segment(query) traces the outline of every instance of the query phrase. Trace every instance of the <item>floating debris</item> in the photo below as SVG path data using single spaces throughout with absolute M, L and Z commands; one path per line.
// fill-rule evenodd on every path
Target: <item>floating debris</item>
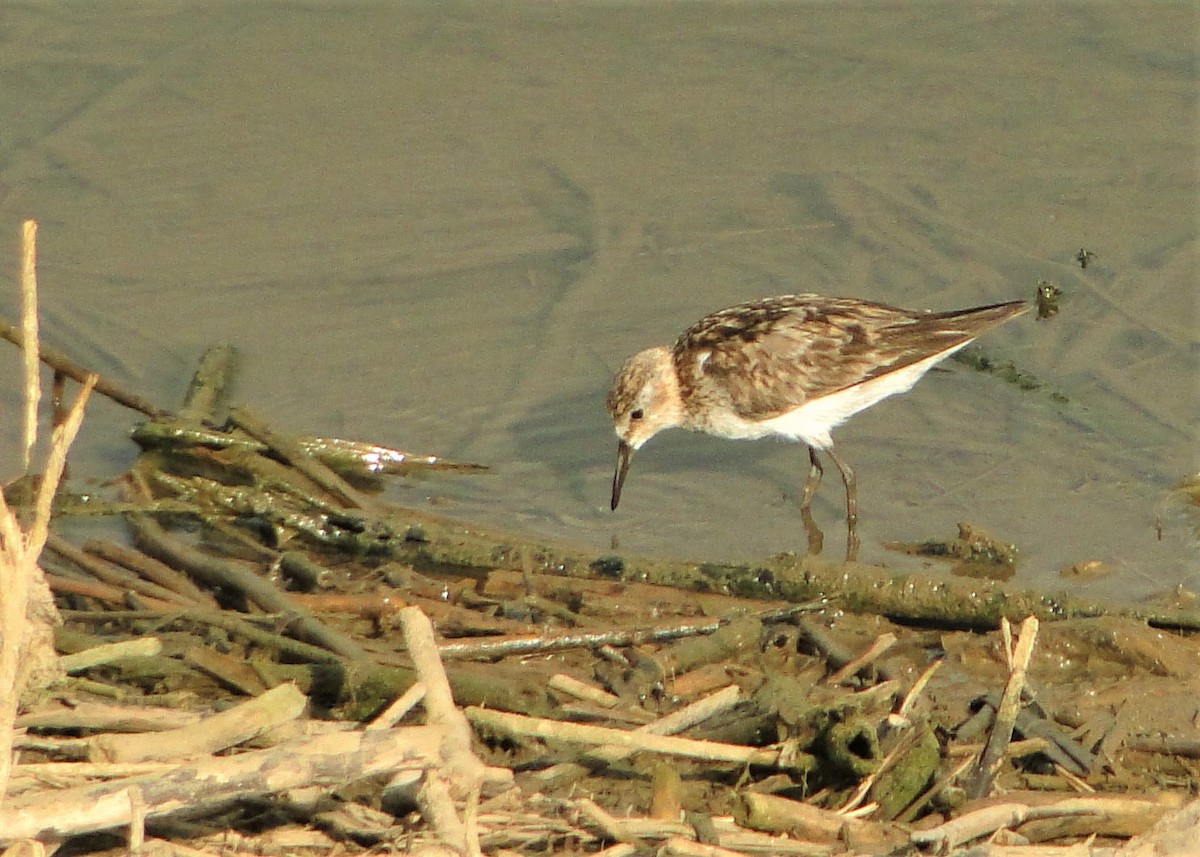
M 1049 319 L 1058 314 L 1060 310 L 1059 301 L 1064 295 L 1063 291 L 1053 282 L 1046 280 L 1040 280 L 1037 286 L 1035 297 L 1037 308 L 1037 317 L 1039 321 Z
M 931 557 L 956 561 L 951 572 L 958 576 L 1000 580 L 1010 579 L 1016 572 L 1018 549 L 1013 545 L 998 541 L 969 523 L 959 522 L 958 527 L 958 538 L 943 540 L 935 539 L 911 543 L 887 543 L 885 547 L 911 555 Z

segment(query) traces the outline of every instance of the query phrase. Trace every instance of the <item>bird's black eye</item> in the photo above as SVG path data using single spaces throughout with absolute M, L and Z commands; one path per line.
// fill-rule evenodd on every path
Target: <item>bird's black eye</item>
M 630 420 L 637 421 L 643 419 L 644 415 L 644 411 L 641 407 L 633 410 L 630 414 Z

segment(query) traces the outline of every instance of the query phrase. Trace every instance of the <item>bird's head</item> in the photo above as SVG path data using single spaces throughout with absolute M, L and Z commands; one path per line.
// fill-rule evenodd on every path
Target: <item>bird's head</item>
M 670 350 L 661 346 L 644 350 L 628 360 L 617 375 L 606 402 L 619 441 L 617 470 L 614 475 L 611 507 L 615 509 L 618 504 L 622 486 L 634 452 L 658 432 L 682 424 L 683 412 L 678 380 L 674 367 Z

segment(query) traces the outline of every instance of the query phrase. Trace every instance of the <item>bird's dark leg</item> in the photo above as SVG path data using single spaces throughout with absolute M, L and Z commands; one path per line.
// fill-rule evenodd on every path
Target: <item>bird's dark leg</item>
M 823 551 L 823 533 L 817 525 L 808 506 L 801 506 L 800 513 L 807 540 L 807 555 L 817 556 Z
M 810 505 L 822 478 L 823 470 L 813 447 L 809 446 L 810 469 L 804 485 L 800 508 L 800 512 L 808 543 L 808 555 L 819 555 L 823 549 L 823 533 L 816 524 L 811 513 Z
M 825 450 L 838 468 L 841 473 L 846 492 L 847 522 L 847 562 L 854 561 L 857 556 L 857 551 L 860 543 L 856 533 L 857 513 L 856 480 L 853 470 L 839 457 L 831 446 Z
M 837 455 L 833 448 L 829 447 L 825 450 L 838 468 L 840 472 L 845 486 L 846 494 L 847 520 L 851 523 L 856 523 L 857 517 L 856 480 L 853 470 Z
M 821 481 L 823 469 L 817 457 L 815 448 L 809 445 L 808 449 L 810 460 L 810 469 L 803 488 L 802 500 L 800 506 L 802 510 L 808 509 Z

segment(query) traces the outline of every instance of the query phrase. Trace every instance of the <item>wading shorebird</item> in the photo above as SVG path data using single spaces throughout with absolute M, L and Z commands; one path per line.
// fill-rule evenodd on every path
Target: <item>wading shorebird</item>
M 857 299 L 797 294 L 744 303 L 710 314 L 685 331 L 671 347 L 657 346 L 641 351 L 624 363 L 606 400 L 619 441 L 617 464 L 612 483 L 611 509 L 617 508 L 633 454 L 658 432 L 677 427 L 732 439 L 751 439 L 775 435 L 807 444 L 811 462 L 800 505 L 806 514 L 823 472 L 816 451 L 826 452 L 841 472 L 846 493 L 848 545 L 857 543 L 853 533 L 858 513 L 854 472 L 834 451 L 830 431 L 854 414 L 887 397 L 909 390 L 929 369 L 987 331 L 1029 310 L 1027 302 L 1017 301 L 946 312 L 913 311 Z

